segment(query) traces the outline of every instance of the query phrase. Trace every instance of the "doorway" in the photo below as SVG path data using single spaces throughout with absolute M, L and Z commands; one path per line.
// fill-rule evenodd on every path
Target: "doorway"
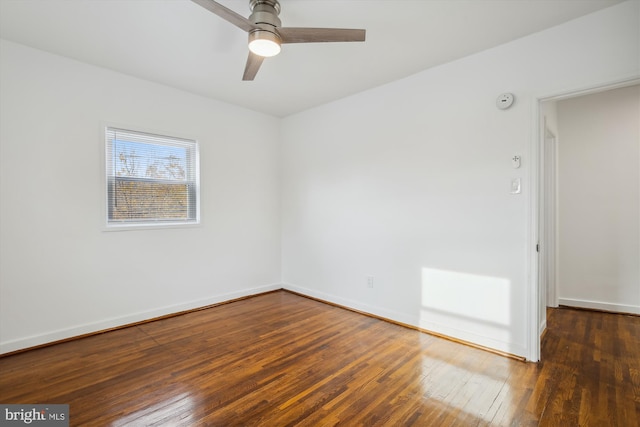
M 539 99 L 539 136 L 537 145 L 538 169 L 537 217 L 538 221 L 537 297 L 540 337 L 545 330 L 547 308 L 561 305 L 640 314 L 640 217 L 637 213 L 640 196 L 640 171 L 638 111 L 634 111 L 636 127 L 631 145 L 618 149 L 608 158 L 611 144 L 620 139 L 619 135 L 606 135 L 597 142 L 595 135 L 581 136 L 575 131 L 582 109 L 588 112 L 590 103 L 611 100 L 616 90 L 628 89 L 637 97 L 636 108 L 640 98 L 640 79 L 635 79 L 596 88 Z M 615 109 L 605 109 L 605 122 L 621 115 Z M 593 117 L 583 116 L 584 129 L 592 127 Z M 591 133 L 596 133 L 612 124 L 606 123 Z M 621 186 L 628 196 L 616 195 Z M 585 140 L 585 148 L 575 143 L 581 138 Z

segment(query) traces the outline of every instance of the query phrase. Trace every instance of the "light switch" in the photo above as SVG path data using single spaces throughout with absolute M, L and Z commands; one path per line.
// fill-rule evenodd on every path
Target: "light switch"
M 520 194 L 521 192 L 521 178 L 512 178 L 511 181 L 511 188 L 510 193 L 513 194 Z

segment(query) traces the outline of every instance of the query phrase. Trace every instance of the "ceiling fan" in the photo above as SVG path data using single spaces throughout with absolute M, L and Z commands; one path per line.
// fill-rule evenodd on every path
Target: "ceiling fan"
M 281 27 L 281 21 L 278 17 L 281 9 L 278 0 L 250 0 L 250 8 L 253 14 L 247 19 L 232 10 L 213 0 L 191 0 L 194 2 L 247 32 L 249 36 L 249 54 L 245 68 L 243 77 L 245 81 L 254 79 L 265 57 L 275 56 L 280 52 L 282 43 L 346 42 L 358 42 L 365 41 L 365 29 L 309 28 Z

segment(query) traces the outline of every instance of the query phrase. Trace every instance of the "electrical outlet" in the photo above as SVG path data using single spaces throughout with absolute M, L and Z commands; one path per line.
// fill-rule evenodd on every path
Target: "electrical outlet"
M 369 288 L 373 288 L 374 286 L 374 276 L 368 276 L 366 277 L 367 281 L 367 287 Z

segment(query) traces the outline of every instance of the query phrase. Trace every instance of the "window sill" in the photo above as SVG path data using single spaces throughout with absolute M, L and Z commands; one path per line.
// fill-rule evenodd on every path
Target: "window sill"
M 109 224 L 104 227 L 102 231 L 107 232 L 132 231 L 147 230 L 170 229 L 174 229 L 197 228 L 201 227 L 201 222 L 193 222 L 191 223 L 159 223 L 139 224 L 141 223 L 133 224 Z

